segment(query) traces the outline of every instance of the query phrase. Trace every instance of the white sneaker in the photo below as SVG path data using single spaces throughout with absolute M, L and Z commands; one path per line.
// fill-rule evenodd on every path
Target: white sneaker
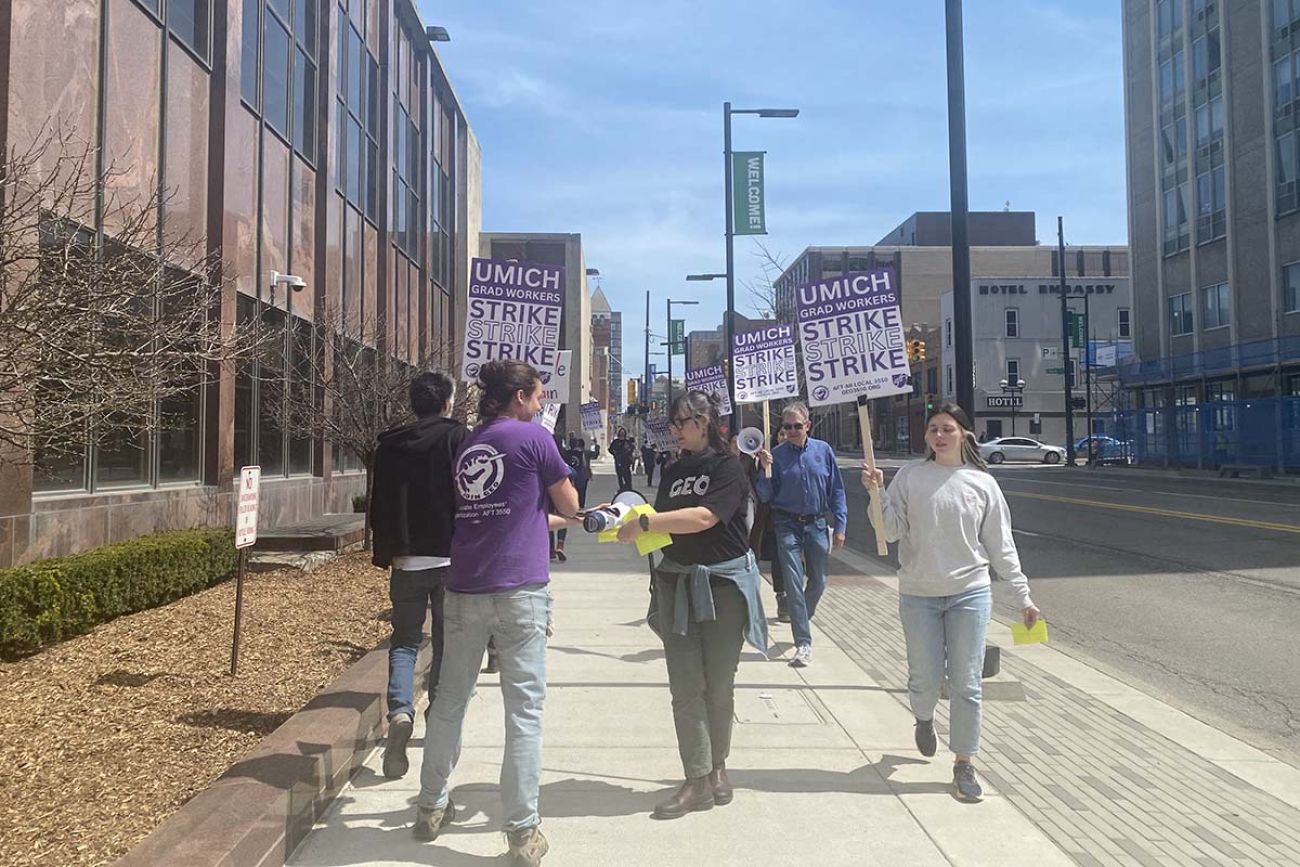
M 811 661 L 811 647 L 807 645 L 796 647 L 795 653 L 789 664 L 791 667 L 800 668 L 807 667 Z

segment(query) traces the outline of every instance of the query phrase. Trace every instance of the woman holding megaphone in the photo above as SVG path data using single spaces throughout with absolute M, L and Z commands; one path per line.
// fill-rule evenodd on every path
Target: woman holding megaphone
M 632 544 L 642 532 L 667 532 L 673 542 L 663 549 L 663 558 L 653 572 L 649 625 L 663 639 L 679 750 L 686 779 L 678 791 L 654 809 L 654 818 L 671 819 L 731 802 L 734 794 L 726 773 L 732 731 L 735 677 L 744 641 L 766 654 L 768 635 L 759 591 L 760 576 L 748 542 L 747 507 L 749 488 L 740 460 L 730 454 L 722 434 L 718 400 L 697 390 L 673 400 L 668 418 L 683 456 L 664 472 L 653 513 L 621 526 L 618 540 Z

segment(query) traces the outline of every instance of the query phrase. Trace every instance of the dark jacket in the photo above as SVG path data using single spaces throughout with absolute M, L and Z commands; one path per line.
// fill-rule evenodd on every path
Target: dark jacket
M 449 556 L 454 519 L 455 501 L 453 470 L 455 457 L 467 432 L 463 424 L 453 419 L 429 417 L 390 430 L 380 435 L 376 454 L 370 508 L 374 550 L 372 561 L 376 566 L 388 567 L 396 556 Z

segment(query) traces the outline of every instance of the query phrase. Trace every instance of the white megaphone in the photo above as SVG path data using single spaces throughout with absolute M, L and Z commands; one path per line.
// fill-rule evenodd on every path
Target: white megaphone
M 765 439 L 763 432 L 756 427 L 747 427 L 740 430 L 737 435 L 737 446 L 740 452 L 749 455 L 754 455 L 764 447 Z

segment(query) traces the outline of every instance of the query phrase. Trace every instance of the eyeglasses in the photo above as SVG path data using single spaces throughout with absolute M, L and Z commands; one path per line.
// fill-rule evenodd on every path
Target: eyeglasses
M 805 424 L 801 423 L 782 423 L 782 429 L 788 431 L 797 430 L 803 430 Z
M 683 428 L 687 423 L 694 420 L 693 416 L 672 419 L 669 425 L 679 430 Z

